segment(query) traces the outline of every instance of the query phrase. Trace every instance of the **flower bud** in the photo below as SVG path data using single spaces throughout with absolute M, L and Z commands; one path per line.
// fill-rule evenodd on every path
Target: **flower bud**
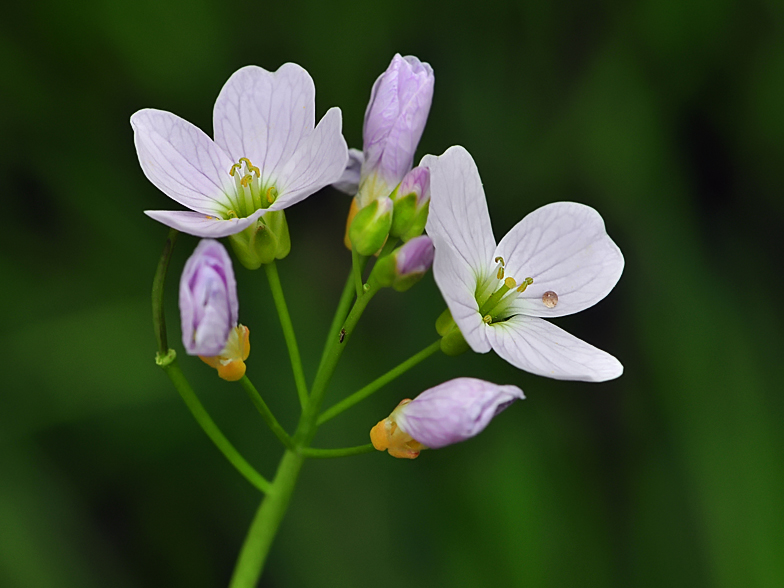
M 388 255 L 378 260 L 374 266 L 368 281 L 374 280 L 383 287 L 391 287 L 400 292 L 407 290 L 422 278 L 432 265 L 435 250 L 429 236 L 423 235 L 409 241 Z
M 350 241 L 354 249 L 362 255 L 368 256 L 373 254 L 382 247 L 388 235 L 392 222 L 393 205 L 391 199 L 385 198 L 375 200 L 357 212 L 351 221 L 349 232 Z
M 186 263 L 180 280 L 179 299 L 183 342 L 186 352 L 190 355 L 200 355 L 211 356 L 219 354 L 227 343 L 231 329 L 237 325 L 238 313 L 238 301 L 234 274 L 230 257 L 224 247 L 217 241 L 209 239 L 202 239 Z
M 524 398 L 523 392 L 516 386 L 508 385 L 503 386 L 472 378 L 457 378 L 441 384 L 422 393 L 413 400 L 403 400 L 389 417 L 379 422 L 371 431 L 371 440 L 376 449 L 388 451 L 393 457 L 414 459 L 423 448 L 441 448 L 470 438 L 481 432 L 495 416 L 516 400 Z
M 424 231 L 429 207 L 430 191 L 430 176 L 429 169 L 425 167 L 416 167 L 409 171 L 390 197 L 394 204 L 393 223 L 390 232 L 391 237 L 402 237 L 405 242 L 417 236 Z
M 359 186 L 360 208 L 368 204 L 371 200 L 388 196 L 412 167 L 414 154 L 424 129 L 432 100 L 434 84 L 433 70 L 429 65 L 412 56 L 402 57 L 396 53 L 387 70 L 374 83 L 365 116 L 363 132 L 364 160 L 361 172 L 361 181 Z
M 235 253 L 242 264 L 249 269 L 258 269 L 261 265 L 270 263 L 276 259 L 283 259 L 289 254 L 291 245 L 289 231 L 284 210 L 278 211 L 268 211 L 254 223 L 241 232 L 229 236 L 230 242 Z

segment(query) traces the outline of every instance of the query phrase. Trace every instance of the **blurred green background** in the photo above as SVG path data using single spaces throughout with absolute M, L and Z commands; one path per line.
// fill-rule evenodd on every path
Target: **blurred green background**
M 261 582 L 262 586 L 456 586 L 784 586 L 784 379 L 781 306 L 784 199 L 784 4 L 776 0 L 651 0 L 635 2 L 330 2 L 315 0 L 225 4 L 213 0 L 51 1 L 8 5 L 0 27 L 0 186 L 5 224 L 0 234 L 2 392 L 0 396 L 0 585 L 12 587 L 225 586 L 259 498 L 203 435 L 162 371 L 155 366 L 149 290 L 167 229 L 141 214 L 144 209 L 178 208 L 144 178 L 136 158 L 128 117 L 143 106 L 170 110 L 211 133 L 212 104 L 228 75 L 247 63 L 273 70 L 288 60 L 304 65 L 316 82 L 318 117 L 334 104 L 342 108 L 347 142 L 361 148 L 362 118 L 372 83 L 397 51 L 429 61 L 436 72 L 436 94 L 419 153 L 441 153 L 452 144 L 466 145 L 478 163 L 499 238 L 530 210 L 553 200 L 575 200 L 598 208 L 627 261 L 621 282 L 601 304 L 557 324 L 622 359 L 625 375 L 605 385 L 550 381 L 515 370 L 495 355 L 437 356 L 323 428 L 315 443 L 323 448 L 365 443 L 369 429 L 403 398 L 457 375 L 520 385 L 529 397 L 503 414 L 479 438 L 406 462 L 381 453 L 307 463 Z M 341 241 L 349 198 L 327 188 L 289 211 L 293 253 L 279 266 L 310 379 L 350 261 Z M 328 406 L 430 343 L 443 302 L 430 276 L 405 295 L 383 291 L 369 308 L 330 389 Z M 251 327 L 253 348 L 248 373 L 287 428 L 296 423 L 296 399 L 283 339 L 263 273 L 238 268 L 242 322 Z M 219 381 L 210 368 L 183 355 L 182 366 L 223 431 L 264 474 L 271 475 L 282 451 L 238 386 Z M 170 340 L 181 351 L 176 302 L 177 276 L 197 240 L 186 236 L 177 243 L 167 291 Z

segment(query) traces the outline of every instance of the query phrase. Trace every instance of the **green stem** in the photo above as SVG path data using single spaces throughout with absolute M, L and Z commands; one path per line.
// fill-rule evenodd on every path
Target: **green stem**
M 276 265 L 274 261 L 264 265 L 283 331 L 288 350 L 301 407 L 304 409 L 308 400 L 308 391 L 300 356 L 292 324 L 285 300 Z
M 391 237 L 387 239 L 378 256 L 378 260 L 384 257 L 390 253 L 394 250 L 399 240 L 398 238 L 391 238 Z
M 293 450 L 294 446 L 290 437 L 283 427 L 279 423 L 255 387 L 246 375 L 240 381 L 240 382 L 250 398 L 269 427 L 287 449 Z
M 355 293 L 353 278 L 353 267 L 346 281 L 339 303 L 328 332 L 327 338 L 319 364 L 319 370 L 321 370 L 322 366 L 325 361 L 330 347 L 330 343 L 333 338 L 339 339 L 340 335 L 340 329 L 350 309 Z
M 267 555 L 288 505 L 305 458 L 303 455 L 287 450 L 281 460 L 270 491 L 262 501 L 251 524 L 242 547 L 230 584 L 230 588 L 254 588 L 262 570 Z
M 164 247 L 153 281 L 152 294 L 152 300 L 153 322 L 158 348 L 158 354 L 162 356 L 166 355 L 169 351 L 167 339 L 167 335 L 163 302 L 163 294 L 165 279 L 171 255 L 178 233 L 176 229 L 170 229 Z
M 319 426 L 353 406 L 415 366 L 422 361 L 440 350 L 441 340 L 439 339 L 427 347 L 378 378 L 353 394 L 329 408 L 320 415 L 317 421 L 317 426 Z
M 305 448 L 301 449 L 300 452 L 304 457 L 323 458 L 332 458 L 356 455 L 373 452 L 375 449 L 372 444 L 367 444 L 365 445 L 336 449 L 327 449 Z
M 175 351 L 171 350 L 164 360 L 159 359 L 159 363 L 163 368 L 179 393 L 199 425 L 228 460 L 249 482 L 264 493 L 269 493 L 272 489 L 270 483 L 262 476 L 246 461 L 226 438 L 204 408 L 179 367 L 174 356 Z
M 359 254 L 356 249 L 352 249 L 352 267 L 354 280 L 354 284 L 357 298 L 361 298 L 364 292 L 363 283 L 363 274 L 364 268 L 367 263 L 368 258 Z
M 317 427 L 316 423 L 327 386 L 336 368 L 338 362 L 352 335 L 357 323 L 368 304 L 380 288 L 371 284 L 368 290 L 355 303 L 342 327 L 341 331 L 343 338 L 328 342 L 328 351 L 326 355 L 326 359 L 319 370 L 314 381 L 311 393 L 311 400 L 302 415 L 294 441 L 300 441 L 303 446 L 307 446 L 313 438 Z

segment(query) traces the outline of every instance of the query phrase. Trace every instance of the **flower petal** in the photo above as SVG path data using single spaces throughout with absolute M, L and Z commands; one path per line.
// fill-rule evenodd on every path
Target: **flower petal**
M 418 442 L 430 448 L 436 449 L 471 438 L 485 429 L 489 422 L 515 400 L 524 398 L 523 392 L 515 385 L 500 385 L 473 378 L 456 378 L 424 391 L 411 402 L 401 406 L 393 413 L 399 428 Z
M 281 210 L 303 200 L 320 189 L 340 179 L 347 166 L 348 158 L 348 148 L 342 133 L 342 115 L 339 107 L 330 108 L 311 134 L 302 139 L 297 150 L 291 156 L 276 172 L 278 179 L 277 187 L 280 194 L 271 206 L 269 210 Z
M 543 319 L 521 315 L 516 315 L 505 321 L 491 324 L 486 327 L 486 335 L 493 349 L 504 359 L 516 367 L 535 374 L 562 380 L 576 380 L 598 382 L 617 378 L 623 373 L 623 366 L 615 357 L 581 340 Z
M 228 199 L 226 195 L 232 190 L 229 173 L 232 163 L 229 157 L 203 132 L 192 124 L 169 112 L 151 109 L 137 111 L 131 118 L 131 124 L 134 130 L 134 139 L 141 167 L 149 180 L 169 197 L 189 208 L 205 214 L 222 214 L 228 210 Z
M 350 195 L 356 195 L 360 179 L 360 173 L 362 164 L 364 160 L 364 156 L 363 152 L 357 149 L 351 148 L 348 151 L 349 160 L 340 178 L 332 184 L 335 189 Z
M 485 197 L 477 167 L 469 153 L 462 146 L 452 146 L 440 157 L 425 156 L 420 165 L 430 168 L 430 190 L 431 196 L 429 214 L 426 228 L 428 235 L 440 237 L 461 256 L 474 272 L 478 281 L 484 278 L 491 269 L 495 243 Z
M 170 227 L 189 234 L 205 238 L 219 238 L 238 233 L 255 223 L 258 218 L 267 211 L 262 209 L 255 212 L 250 217 L 225 220 L 194 212 L 186 211 L 144 211 L 148 216 Z
M 514 278 L 519 282 L 530 276 L 535 280 L 518 298 L 510 308 L 512 313 L 522 313 L 530 316 L 553 317 L 568 315 L 585 309 L 597 303 L 608 294 L 620 278 L 624 265 L 624 260 L 620 250 L 607 234 L 601 215 L 591 207 L 571 202 L 559 202 L 546 205 L 532 212 L 511 229 L 498 245 L 495 254 L 504 258 L 506 265 L 506 275 Z M 556 292 L 558 298 L 557 305 L 550 309 L 542 302 L 542 295 L 548 291 Z
M 301 140 L 313 131 L 315 119 L 315 88 L 311 77 L 301 66 L 291 63 L 286 63 L 273 73 L 257 66 L 246 66 L 235 72 L 224 85 L 216 101 L 214 109 L 214 125 L 215 141 L 236 161 L 243 157 L 249 158 L 253 164 L 261 169 L 262 184 L 278 180 L 274 173 L 280 164 L 287 162 L 299 147 Z
M 487 353 L 491 347 L 486 335 L 482 318 L 478 311 L 478 305 L 475 295 L 477 281 L 472 269 L 461 255 L 459 255 L 440 235 L 431 235 L 435 251 L 433 266 L 433 272 L 434 278 L 445 300 L 455 322 L 472 350 L 479 353 Z

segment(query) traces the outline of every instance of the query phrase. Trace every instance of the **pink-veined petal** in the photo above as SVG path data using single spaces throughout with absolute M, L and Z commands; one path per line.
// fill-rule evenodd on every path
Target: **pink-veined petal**
M 606 232 L 603 220 L 597 211 L 588 206 L 571 202 L 559 202 L 546 205 L 530 213 L 509 231 L 496 248 L 495 255 L 503 257 L 506 263 L 506 274 L 521 282 L 526 276 L 535 279 L 510 307 L 510 314 L 522 313 L 530 316 L 553 317 L 569 315 L 594 305 L 608 294 L 620 278 L 624 265 L 624 260 L 620 250 Z M 558 295 L 557 305 L 550 309 L 542 302 L 542 295 L 550 290 Z
M 465 261 L 480 279 L 486 275 L 489 267 L 493 262 L 495 243 L 485 197 L 477 167 L 469 153 L 462 146 L 452 146 L 440 157 L 426 156 L 419 165 L 430 168 L 430 206 L 426 229 L 431 237 L 435 235 L 446 241 Z
M 473 351 L 486 354 L 490 349 L 490 344 L 487 339 L 482 318 L 478 311 L 478 305 L 475 295 L 477 280 L 472 268 L 468 264 L 447 242 L 437 235 L 430 235 L 432 241 L 435 248 L 435 254 L 432 267 L 434 278 L 445 300 L 455 322 Z
M 192 235 L 204 238 L 219 238 L 238 233 L 256 222 L 258 218 L 267 211 L 261 208 L 248 217 L 225 220 L 194 212 L 186 211 L 144 211 L 148 216 L 170 227 Z
M 556 379 L 601 382 L 619 377 L 623 371 L 623 366 L 615 357 L 583 341 L 541 318 L 516 315 L 505 321 L 485 326 L 486 335 L 493 349 L 504 359 L 516 367 L 535 374 Z
M 142 169 L 149 180 L 170 198 L 191 209 L 207 214 L 225 212 L 229 206 L 227 194 L 232 190 L 229 173 L 232 163 L 229 157 L 202 131 L 190 123 L 169 112 L 152 109 L 144 109 L 135 113 L 131 118 L 137 152 Z
M 280 164 L 285 164 L 300 147 L 300 142 L 313 131 L 315 120 L 315 88 L 312 78 L 301 66 L 291 63 L 286 63 L 273 73 L 257 66 L 246 66 L 235 72 L 224 85 L 216 101 L 213 118 L 215 141 L 236 161 L 243 157 L 249 158 L 254 166 L 261 169 L 262 184 L 276 183 Z
M 332 184 L 334 188 L 342 192 L 353 196 L 357 193 L 360 179 L 361 168 L 364 160 L 364 156 L 363 152 L 357 149 L 351 148 L 348 151 L 349 160 L 340 178 Z
M 279 194 L 269 210 L 281 210 L 303 200 L 320 189 L 338 180 L 346 169 L 348 158 L 348 148 L 342 133 L 342 115 L 339 107 L 330 108 L 311 134 L 302 140 L 297 150 L 276 172 L 278 179 L 277 187 Z

